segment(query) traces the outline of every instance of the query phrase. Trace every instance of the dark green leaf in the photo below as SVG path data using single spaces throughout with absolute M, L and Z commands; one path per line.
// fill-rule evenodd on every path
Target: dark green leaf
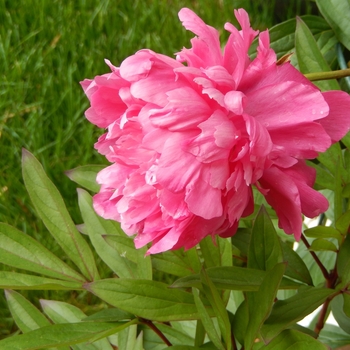
M 251 235 L 251 230 L 246 228 L 238 228 L 237 232 L 235 234 L 231 239 L 232 244 L 239 249 L 243 256 L 247 256 L 248 252 L 250 239 Z
M 82 320 L 82 321 L 87 322 L 112 322 L 125 320 L 129 320 L 135 317 L 134 316 L 134 315 L 125 311 L 115 308 L 108 308 L 110 309 L 105 309 L 89 316 L 83 319 Z
M 21 269 L 28 270 L 51 277 L 71 281 L 85 281 L 84 277 L 74 270 L 43 246 L 31 237 L 13 227 L 3 223 L 0 223 L 0 262 L 7 265 Z
M 347 235 L 346 239 L 345 240 L 340 247 L 337 260 L 337 269 L 338 275 L 342 282 L 345 283 L 349 283 L 350 281 L 350 235 Z
M 316 0 L 317 5 L 321 13 L 333 29 L 339 41 L 350 51 L 350 0 L 343 0 L 339 1 L 335 0 Z
M 279 238 L 276 232 L 272 222 L 263 206 L 262 206 L 255 220 L 252 231 L 248 254 L 248 268 L 251 268 L 263 270 L 268 270 L 274 267 L 278 263 L 282 262 L 282 251 Z
M 302 350 L 326 350 L 329 348 L 314 338 L 301 332 L 294 330 L 289 329 L 284 331 L 275 338 L 267 345 L 263 347 L 263 349 L 270 350 L 281 350 L 281 349 L 285 350 L 289 349 Z
M 217 331 L 215 327 L 212 319 L 208 313 L 206 308 L 202 300 L 201 301 L 199 290 L 195 288 L 192 288 L 194 299 L 200 318 L 209 338 L 213 343 L 215 345 L 217 349 L 221 350 L 225 350 L 225 348 L 221 341 L 220 336 Z
M 204 269 L 201 269 L 200 277 L 204 293 L 207 299 L 212 307 L 218 321 L 219 326 L 221 333 L 222 339 L 224 340 L 225 348 L 228 349 L 232 349 L 231 328 L 229 317 L 227 312 L 226 307 L 218 291 L 213 283 L 208 276 L 208 275 Z
M 321 164 L 315 164 L 314 162 L 308 161 L 307 160 L 307 165 L 312 167 L 316 170 L 316 174 L 315 189 L 319 190 L 322 189 L 327 189 L 334 190 L 335 186 L 334 185 L 334 176 Z
M 200 243 L 201 252 L 205 262 L 205 267 L 224 266 L 228 266 L 232 265 L 231 243 L 229 239 L 225 239 L 215 236 L 216 242 L 214 243 L 211 236 L 207 236 L 207 237 L 203 239 Z
M 323 56 L 317 44 L 315 39 L 307 25 L 299 18 L 297 18 L 297 23 L 295 37 L 295 44 L 296 54 L 298 61 L 300 71 L 305 74 L 306 73 L 322 72 L 331 70 Z M 330 90 L 338 90 L 340 89 L 339 85 L 335 79 L 331 80 L 326 80 L 314 83 L 321 89 L 325 91 Z
M 281 242 L 282 251 L 283 257 L 283 261 L 287 262 L 287 266 L 286 268 L 285 275 L 292 278 L 310 285 L 312 285 L 312 279 L 309 271 L 303 260 L 286 242 Z
M 67 210 L 63 200 L 58 190 L 47 176 L 41 165 L 35 157 L 30 153 L 23 149 L 22 158 L 23 178 L 28 192 L 39 216 L 43 221 L 45 225 L 64 251 L 80 270 L 87 279 L 91 280 L 98 279 L 99 277 L 94 258 L 92 252 L 87 243 L 77 230 Z
M 249 316 L 249 320 L 244 339 L 244 346 L 246 349 L 250 349 L 254 343 L 254 342 L 257 337 L 262 325 L 269 315 L 271 311 L 283 275 L 286 267 L 284 263 L 278 264 L 267 272 L 262 283 L 257 292 L 251 292 L 247 293 L 247 297 Z
M 164 321 L 192 319 L 199 318 L 192 294 L 176 289 L 169 289 L 167 285 L 160 282 L 145 280 L 133 280 L 120 278 L 118 279 L 107 279 L 91 283 L 86 285 L 86 289 L 90 291 L 108 303 L 116 307 L 141 317 L 157 321 Z
M 120 325 L 113 323 L 66 323 L 64 324 L 56 324 L 40 328 L 24 334 L 10 337 L 0 341 L 0 348 L 8 350 L 32 350 L 45 348 L 55 346 L 60 346 L 71 345 L 83 342 L 88 341 L 100 334 L 104 334 L 108 331 L 113 331 L 117 332 L 120 326 Z
M 335 224 L 336 227 L 342 235 L 345 235 L 347 233 L 350 226 L 350 210 L 348 210 L 342 214 L 338 219 Z M 340 238 L 342 238 L 341 236 Z
M 346 316 L 350 318 L 350 295 L 346 293 L 344 293 L 343 296 L 344 301 L 343 310 Z
M 102 169 L 106 167 L 102 165 L 88 165 L 84 166 L 81 166 L 70 170 L 65 172 L 65 173 L 71 180 L 75 182 L 79 185 L 95 193 L 96 193 L 100 190 L 100 186 L 96 181 L 96 177 L 98 172 L 102 170 Z
M 302 290 L 292 297 L 284 300 L 280 300 L 276 302 L 269 317 L 262 328 L 261 334 L 266 341 L 268 341 L 272 339 L 282 331 L 291 325 L 299 321 L 311 313 L 324 302 L 330 296 L 335 293 L 334 290 L 309 287 Z
M 267 273 L 265 271 L 253 269 L 237 267 L 230 267 L 215 267 L 206 269 L 207 274 L 216 287 L 220 289 L 247 291 L 257 291 Z M 199 274 L 193 275 L 181 278 L 174 282 L 171 287 L 176 288 L 184 288 L 193 287 L 200 288 L 201 284 Z M 300 287 L 302 285 L 288 279 L 283 278 L 280 287 L 282 289 L 295 289 Z
M 31 290 L 82 290 L 82 283 L 58 280 L 42 277 L 19 273 L 13 272 L 4 271 L 0 271 L 0 288 L 3 289 Z
M 236 339 L 243 345 L 246 334 L 246 330 L 249 322 L 249 315 L 248 304 L 246 300 L 244 300 L 240 305 L 237 310 L 235 314 L 232 328 Z
M 326 239 L 320 238 L 318 238 L 313 241 L 312 241 L 310 249 L 312 251 L 330 251 L 337 252 L 337 248 L 335 244 Z

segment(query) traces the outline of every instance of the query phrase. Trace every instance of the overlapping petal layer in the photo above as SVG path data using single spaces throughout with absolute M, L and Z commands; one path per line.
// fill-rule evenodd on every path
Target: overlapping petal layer
M 94 147 L 113 164 L 98 173 L 97 181 L 102 185 L 100 192 L 94 198 L 95 211 L 105 218 L 120 221 L 125 232 L 130 235 L 136 234 L 135 243 L 137 248 L 152 243 L 148 252 L 152 254 L 182 247 L 191 248 L 208 235 L 227 237 L 235 233 L 240 218 L 252 213 L 254 207 L 252 189 L 256 186 L 279 216 L 279 226 L 299 239 L 302 227 L 302 214 L 313 217 L 327 209 L 328 201 L 312 188 L 315 178 L 315 171 L 306 165 L 305 160 L 314 158 L 343 136 L 350 128 L 350 97 L 345 92 L 335 91 L 322 93 L 288 62 L 281 65 L 276 65 L 276 56 L 269 46 L 269 35 L 267 31 L 259 33 L 250 27 L 248 14 L 242 9 L 235 12 L 241 31 L 228 22 L 224 27 L 231 33 L 225 47 L 221 50 L 218 31 L 207 25 L 190 9 L 182 9 L 178 15 L 185 28 L 196 34 L 190 49 L 185 48 L 173 59 L 149 50 L 142 50 L 125 60 L 119 68 L 106 61 L 112 72 L 81 82 L 92 106 L 85 112 L 89 121 L 107 130 Z M 259 34 L 259 42 L 256 59 L 250 61 L 248 53 L 251 43 Z

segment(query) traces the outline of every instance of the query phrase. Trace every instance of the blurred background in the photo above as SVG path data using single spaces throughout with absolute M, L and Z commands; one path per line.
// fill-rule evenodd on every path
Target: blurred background
M 24 187 L 21 174 L 21 148 L 26 148 L 36 156 L 60 191 L 75 222 L 80 224 L 81 220 L 78 210 L 75 185 L 64 175 L 64 171 L 81 165 L 107 162 L 94 151 L 93 145 L 103 132 L 89 123 L 83 115 L 88 106 L 88 101 L 79 84 L 80 80 L 109 72 L 109 68 L 104 64 L 104 58 L 108 58 L 116 67 L 128 56 L 143 48 L 147 48 L 171 56 L 183 47 L 190 47 L 189 40 L 194 36 L 183 28 L 176 14 L 183 7 L 190 7 L 207 23 L 220 30 L 222 43 L 228 38 L 222 26 L 228 21 L 237 24 L 233 14 L 235 8 L 244 8 L 248 11 L 253 29 L 263 30 L 297 15 L 317 14 L 316 4 L 310 0 L 138 0 L 0 0 L 0 221 L 8 223 L 33 236 L 55 253 L 59 249 L 36 216 Z M 0 339 L 15 330 L 1 292 L 0 301 Z M 26 296 L 35 301 L 35 293 L 28 292 Z

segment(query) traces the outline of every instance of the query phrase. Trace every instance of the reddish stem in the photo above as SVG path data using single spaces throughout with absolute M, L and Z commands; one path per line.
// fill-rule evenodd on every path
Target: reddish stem
M 167 346 L 172 346 L 171 342 L 167 339 L 163 333 L 154 325 L 152 321 L 146 319 L 140 318 L 139 319 L 141 323 L 146 325 L 154 331 L 163 341 Z

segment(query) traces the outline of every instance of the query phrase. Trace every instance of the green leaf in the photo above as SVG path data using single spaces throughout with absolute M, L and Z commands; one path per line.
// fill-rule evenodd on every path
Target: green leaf
M 342 214 L 338 219 L 335 224 L 336 227 L 342 235 L 346 235 L 346 234 L 348 231 L 350 224 L 350 210 L 348 210 Z M 343 237 L 341 236 L 340 236 L 339 240 Z
M 329 348 L 314 338 L 304 333 L 300 332 L 296 330 L 289 329 L 282 332 L 267 345 L 264 346 L 263 349 L 270 350 L 281 350 L 281 349 L 285 350 L 289 349 L 304 350 L 326 350 Z
M 213 321 L 208 313 L 206 308 L 203 302 L 200 297 L 199 292 L 199 290 L 195 288 L 192 288 L 192 292 L 194 297 L 194 299 L 200 318 L 209 338 L 213 343 L 216 347 L 217 349 L 221 350 L 225 350 L 225 348 L 221 341 L 220 336 L 217 331 L 214 325 Z
M 53 279 L 42 277 L 19 273 L 13 272 L 4 271 L 0 271 L 0 288 L 3 289 L 33 290 L 83 290 L 82 283 L 76 282 L 65 281 Z
M 96 181 L 96 177 L 98 172 L 105 168 L 105 166 L 101 165 L 88 165 L 84 166 L 81 166 L 70 170 L 65 172 L 65 173 L 71 180 L 75 182 L 79 185 L 95 193 L 96 193 L 100 190 L 100 186 Z
M 336 263 L 338 275 L 342 282 L 343 283 L 349 283 L 350 281 L 350 235 L 347 235 L 346 238 L 340 247 L 337 260 L 337 265 Z
M 248 252 L 250 239 L 251 235 L 251 230 L 246 228 L 238 228 L 238 229 L 234 236 L 232 236 L 231 241 L 234 246 L 237 247 L 243 256 L 247 256 Z
M 193 296 L 189 293 L 175 289 L 169 289 L 166 284 L 159 282 L 147 280 L 133 280 L 120 278 L 118 279 L 107 279 L 94 282 L 86 285 L 86 289 L 90 291 L 109 304 L 143 318 L 164 322 L 175 320 L 179 320 L 198 319 L 199 316 L 194 301 Z M 212 312 L 210 306 L 208 311 Z
M 340 1 L 336 0 L 316 0 L 317 5 L 321 13 L 333 29 L 339 41 L 350 51 L 350 0 L 344 0 Z
M 341 295 L 337 295 L 330 303 L 332 312 L 335 319 L 339 325 L 346 333 L 350 334 L 350 319 L 344 311 L 344 298 L 342 294 Z
M 306 161 L 307 165 L 312 167 L 316 170 L 316 174 L 315 189 L 319 190 L 323 189 L 327 189 L 334 190 L 335 186 L 334 185 L 334 177 L 326 168 L 319 164 L 315 164 L 314 162 L 310 161 Z
M 307 25 L 299 18 L 297 18 L 297 23 L 295 37 L 295 43 L 296 55 L 298 60 L 299 68 L 302 73 L 311 73 L 318 72 L 331 71 L 327 63 L 319 49 L 317 45 L 316 41 Z M 338 90 L 340 89 L 339 85 L 335 79 L 316 82 L 315 83 L 322 91 L 332 90 Z
M 133 325 L 129 327 L 124 329 L 120 332 L 118 334 L 118 349 L 137 349 L 137 342 L 138 344 L 137 335 L 137 325 Z M 142 332 L 139 334 L 142 336 Z M 141 346 L 141 350 L 144 348 L 142 347 Z M 141 340 L 142 342 L 142 338 L 141 337 Z
M 326 299 L 336 292 L 330 289 L 307 287 L 298 292 L 295 296 L 284 300 L 280 300 L 276 302 L 269 317 L 262 328 L 261 333 L 265 341 L 269 341 L 272 339 L 282 331 L 305 317 L 311 313 L 318 307 L 325 302 Z
M 78 323 L 87 316 L 78 308 L 70 304 L 64 302 L 49 300 L 45 300 L 41 299 L 40 303 L 44 312 L 55 324 L 68 323 Z M 102 339 L 97 341 L 92 344 L 87 343 L 78 345 L 73 345 L 72 348 L 74 350 L 112 350 L 111 346 L 107 339 Z
M 272 49 L 276 52 L 278 58 L 280 58 L 286 54 L 294 51 L 295 47 L 295 39 L 296 19 L 291 19 L 286 21 L 269 28 L 270 40 L 270 45 Z M 301 17 L 310 29 L 312 33 L 317 39 L 326 33 L 333 33 L 327 22 L 319 16 L 306 15 Z M 254 40 L 254 41 L 249 50 L 250 55 L 256 54 L 257 44 L 258 46 L 258 40 Z
M 286 268 L 285 275 L 297 280 L 305 283 L 312 286 L 312 278 L 308 269 L 304 262 L 296 252 L 285 242 L 280 242 L 282 250 L 283 257 L 283 261 L 287 262 L 287 266 Z
M 343 310 L 346 316 L 350 318 L 350 295 L 346 293 L 343 293 L 343 297 L 344 301 Z
M 17 268 L 31 271 L 52 277 L 69 281 L 79 281 L 83 282 L 86 280 L 80 274 L 71 268 L 47 249 L 31 237 L 15 228 L 3 223 L 0 223 L 0 262 L 7 265 Z
M 100 311 L 85 318 L 81 321 L 88 322 L 112 322 L 125 320 L 129 320 L 134 318 L 134 315 L 132 314 L 116 308 L 108 308 L 110 309 L 105 309 Z
M 262 206 L 255 220 L 252 231 L 248 254 L 248 268 L 253 268 L 263 270 L 268 270 L 274 267 L 277 263 L 282 262 L 282 251 L 279 238 L 276 232 L 272 222 L 263 206 Z
M 338 250 L 335 244 L 326 239 L 320 238 L 318 238 L 313 241 L 312 242 L 310 248 L 311 251 L 330 251 L 337 252 Z
M 145 258 L 146 248 L 138 250 L 134 248 L 133 254 L 136 258 L 136 264 L 132 270 L 130 267 L 131 263 L 128 263 L 128 256 L 119 254 L 113 249 L 111 245 L 106 242 L 103 235 L 109 234 L 105 230 L 103 223 L 104 219 L 100 218 L 95 212 L 92 206 L 92 198 L 86 190 L 78 189 L 78 197 L 79 205 L 86 229 L 92 243 L 97 253 L 101 258 L 119 277 L 130 278 L 152 279 L 152 269 L 150 256 L 146 257 Z
M 206 269 L 207 274 L 216 287 L 220 289 L 247 291 L 257 291 L 259 288 L 266 274 L 265 271 L 247 268 L 224 266 L 226 267 L 214 267 Z M 190 276 L 184 277 L 177 280 L 172 284 L 171 288 L 184 288 L 193 287 L 200 288 L 201 284 L 199 274 L 195 274 Z M 302 285 L 288 279 L 282 279 L 282 282 L 280 286 L 281 289 L 295 289 L 300 287 Z
M 232 265 L 232 254 L 231 243 L 229 239 L 225 239 L 215 236 L 215 243 L 213 242 L 213 238 L 210 236 L 206 236 L 200 243 L 201 252 L 204 259 L 205 265 L 206 267 L 223 266 L 228 266 Z
M 46 326 L 50 325 L 50 322 L 48 320 L 36 307 L 20 294 L 12 290 L 5 290 L 5 294 L 9 308 L 11 312 L 13 318 L 19 329 L 24 333 Z
M 268 271 L 258 291 L 256 292 L 251 292 L 247 293 L 247 299 L 249 316 L 249 320 L 244 341 L 244 346 L 246 349 L 250 349 L 255 341 L 264 322 L 268 317 L 270 313 L 281 281 L 285 270 L 286 265 L 284 263 L 280 263 Z
M 180 251 L 168 251 L 163 253 L 152 256 L 152 265 L 156 270 L 180 277 L 187 276 L 200 271 L 194 271 L 190 263 L 186 257 L 186 252 Z M 197 270 L 198 266 L 195 267 Z
M 120 326 L 120 325 L 113 323 L 66 323 L 64 324 L 56 324 L 43 327 L 21 335 L 18 335 L 7 338 L 0 341 L 0 348 L 8 350 L 31 350 L 47 348 L 48 347 L 72 345 L 88 341 L 100 334 L 103 334 L 107 332 L 117 332 Z
M 206 297 L 212 307 L 218 321 L 219 326 L 223 341 L 224 339 L 225 349 L 231 350 L 232 348 L 231 330 L 231 326 L 228 314 L 226 308 L 226 306 L 223 301 L 218 291 L 213 283 L 208 276 L 205 270 L 202 268 L 200 275 L 203 290 Z
M 337 348 L 342 346 L 346 346 L 350 344 L 350 335 L 344 332 L 340 327 L 328 324 L 325 324 L 324 328 L 321 331 L 318 339 L 323 343 L 333 349 L 339 349 Z M 346 348 L 342 349 L 346 350 Z
M 99 278 L 98 273 L 93 255 L 87 243 L 77 230 L 67 210 L 63 200 L 58 190 L 47 176 L 41 165 L 35 157 L 26 150 L 22 150 L 22 158 L 23 178 L 28 192 L 39 216 L 43 221 L 45 225 L 50 232 L 68 256 L 80 270 L 84 276 L 90 280 L 94 280 Z
M 243 301 L 239 306 L 234 316 L 233 326 L 232 327 L 234 336 L 239 342 L 239 343 L 243 345 L 246 334 L 246 330 L 248 326 L 249 320 L 249 313 L 248 304 L 246 300 L 243 300 Z
M 340 232 L 336 229 L 332 227 L 328 226 L 317 226 L 312 228 L 304 230 L 304 234 L 308 237 L 313 238 L 334 238 L 338 240 L 342 239 L 342 236 Z

